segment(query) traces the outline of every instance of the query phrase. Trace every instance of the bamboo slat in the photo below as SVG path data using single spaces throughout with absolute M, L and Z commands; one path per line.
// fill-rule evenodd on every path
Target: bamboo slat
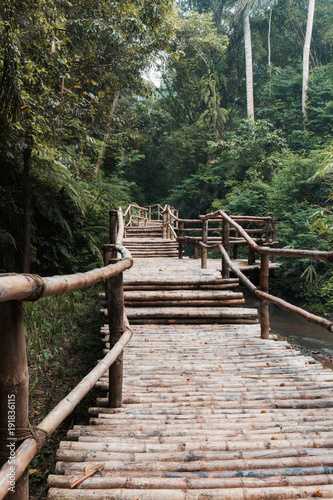
M 134 327 L 135 333 L 125 355 L 125 379 L 123 407 L 115 411 L 103 407 L 91 409 L 90 426 L 76 426 L 68 435 L 76 441 L 60 443 L 56 473 L 49 480 L 49 498 L 66 498 L 70 482 L 82 476 L 86 463 L 103 463 L 104 469 L 74 490 L 76 495 L 82 494 L 85 499 L 93 492 L 99 498 L 146 498 L 162 499 L 181 494 L 183 498 L 226 498 L 312 498 L 317 489 L 329 498 L 332 493 L 333 475 L 332 447 L 333 443 L 333 406 L 330 392 L 333 385 L 333 374 L 308 357 L 290 349 L 287 342 L 261 341 L 258 327 L 254 325 L 168 326 L 147 325 L 143 327 Z
M 333 374 L 311 358 L 291 348 L 287 341 L 261 340 L 256 311 L 238 307 L 211 307 L 211 303 L 243 300 L 242 295 L 234 291 L 239 279 L 217 279 L 219 271 L 207 260 L 207 270 L 195 270 L 193 263 L 183 259 L 136 259 L 137 267 L 125 274 L 125 302 L 134 334 L 124 353 L 124 395 L 122 408 L 107 408 L 107 397 L 99 398 L 96 406 L 90 408 L 90 425 L 77 425 L 67 433 L 69 441 L 61 443 L 57 455 L 56 473 L 49 477 L 49 499 L 76 498 L 177 500 L 240 499 L 272 500 L 298 498 L 333 498 L 333 404 L 332 400 Z M 103 469 L 71 490 L 71 484 L 84 475 L 87 463 L 103 464 Z M 108 374 L 106 370 L 95 385 L 108 392 Z M 105 326 L 101 331 L 107 349 L 109 343 L 109 331 Z

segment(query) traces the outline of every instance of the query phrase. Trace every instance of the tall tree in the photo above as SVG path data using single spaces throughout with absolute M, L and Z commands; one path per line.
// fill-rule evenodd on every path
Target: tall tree
M 254 106 L 253 83 L 253 70 L 252 47 L 251 39 L 250 16 L 251 12 L 255 12 L 262 8 L 266 7 L 275 2 L 275 0 L 238 0 L 235 6 L 236 12 L 236 18 L 241 17 L 243 21 L 244 35 L 245 57 L 246 81 L 247 112 L 247 115 L 250 120 L 254 120 Z
M 308 119 L 307 118 L 307 112 L 306 108 L 307 104 L 307 95 L 309 75 L 309 66 L 310 48 L 312 35 L 314 14 L 315 6 L 315 0 L 309 0 L 308 15 L 306 32 L 303 51 L 303 71 L 302 94 L 302 111 L 304 120 Z
M 36 218 L 36 187 L 31 181 L 38 178 L 41 186 L 46 167 L 62 172 L 64 168 L 69 176 L 63 176 L 63 185 L 58 186 L 58 192 L 62 194 L 70 192 L 68 178 L 87 181 L 96 164 L 98 171 L 104 154 L 103 146 L 109 137 L 108 133 L 119 93 L 133 97 L 148 91 L 141 75 L 159 52 L 167 49 L 168 42 L 172 36 L 175 16 L 174 9 L 174 0 L 75 0 L 71 3 L 48 0 L 3 0 L 0 4 L 0 137 L 0 156 L 17 171 L 22 195 L 15 200 L 17 212 L 23 215 L 17 235 L 13 239 L 20 254 L 23 270 L 29 273 L 31 249 L 35 246 L 33 239 L 38 240 Z M 43 195 L 45 202 L 49 198 L 44 186 Z M 64 206 L 63 202 L 57 209 L 59 215 Z M 0 234 L 6 222 L 1 221 Z M 5 165 L 1 162 L 0 169 L 6 171 Z M 46 232 L 43 226 L 38 232 Z M 4 197 L 9 193 L 1 193 Z
M 250 0 L 245 6 L 243 10 L 244 39 L 245 51 L 245 57 L 246 79 L 246 93 L 247 111 L 247 115 L 249 119 L 254 120 L 254 107 L 253 84 L 253 72 L 252 49 L 251 38 L 250 19 L 250 15 L 249 15 L 251 3 L 254 2 Z

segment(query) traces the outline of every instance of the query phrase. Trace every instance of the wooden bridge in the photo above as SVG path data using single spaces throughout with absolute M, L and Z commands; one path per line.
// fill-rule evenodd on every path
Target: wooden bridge
M 17 479 L 20 474 L 18 499 L 28 498 L 23 471 L 37 450 L 36 439 L 45 439 L 94 384 L 106 393 L 90 411 L 90 425 L 74 425 L 59 447 L 55 474 L 49 476 L 48 499 L 205 500 L 211 499 L 240 500 L 315 498 L 333 498 L 333 372 L 269 333 L 268 301 L 273 302 L 333 332 L 333 324 L 272 296 L 267 292 L 269 270 L 278 267 L 274 259 L 275 255 L 303 256 L 333 261 L 333 253 L 302 250 L 283 250 L 277 248 L 275 221 L 269 218 L 237 218 L 221 211 L 201 217 L 195 222 L 182 220 L 172 207 L 159 207 L 155 216 L 153 207 L 131 206 L 127 214 L 127 226 L 124 232 L 122 213 L 111 211 L 110 244 L 105 245 L 105 266 L 100 279 L 106 279 L 106 291 L 100 298 L 106 322 L 101 332 L 105 347 L 103 360 L 38 427 L 43 436 L 32 435 L 22 443 L 16 454 Z M 32 286 L 19 294 L 11 276 L 0 279 L 0 296 L 20 300 L 37 291 Z M 238 289 L 240 279 L 260 300 L 260 325 L 257 310 L 245 307 L 243 295 Z M 61 278 L 44 278 L 44 290 L 40 295 L 61 291 Z M 8 461 L 0 471 L 0 499 L 6 496 L 5 480 L 9 473 Z M 260 290 L 243 274 L 250 269 L 260 269 Z M 194 245 L 194 258 L 183 258 L 183 243 Z M 221 259 L 207 259 L 207 252 L 216 247 L 221 251 Z M 236 247 L 245 247 L 248 259 L 238 260 Z M 263 235 L 255 238 L 253 227 L 256 223 Z M 135 264 L 122 275 L 131 262 L 128 250 L 132 252 Z M 66 288 L 74 286 L 74 279 L 66 278 Z M 245 230 L 239 225 L 241 221 L 250 227 Z M 257 252 L 261 257 L 261 262 L 254 259 Z M 197 255 L 201 247 L 201 266 Z M 1 428 L 8 426 L 2 417 Z M 229 258 L 232 244 L 234 259 Z

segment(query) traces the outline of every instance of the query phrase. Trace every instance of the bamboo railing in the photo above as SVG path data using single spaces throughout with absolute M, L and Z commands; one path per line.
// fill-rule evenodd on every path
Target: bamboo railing
M 277 244 L 277 220 L 271 217 L 241 216 L 232 216 L 227 212 L 221 210 L 205 215 L 199 215 L 197 219 L 182 219 L 178 217 L 170 206 L 166 205 L 163 212 L 165 216 L 165 227 L 169 227 L 169 232 L 165 235 L 170 235 L 171 229 L 176 239 L 175 229 L 178 233 L 177 239 L 179 246 L 179 258 L 183 258 L 183 242 L 190 242 L 194 244 L 194 258 L 198 259 L 198 246 L 201 246 L 201 268 L 207 268 L 207 253 L 209 249 L 219 248 L 222 255 L 222 278 L 229 278 L 229 269 L 245 284 L 246 287 L 260 299 L 260 313 L 261 337 L 267 340 L 269 333 L 269 311 L 268 304 L 272 303 L 288 311 L 324 328 L 333 333 L 333 323 L 327 319 L 314 315 L 303 309 L 268 293 L 270 255 L 272 264 L 276 261 L 276 256 L 314 259 L 333 262 L 333 252 L 327 252 L 299 249 L 285 249 L 275 248 Z M 256 252 L 261 256 L 260 267 L 260 288 L 256 287 L 239 269 L 232 261 L 230 257 L 230 251 L 233 244 L 233 258 L 237 260 L 237 246 L 242 245 L 248 247 L 248 266 L 256 263 Z M 260 227 L 244 228 L 239 223 L 244 223 L 252 225 L 260 225 Z M 198 236 L 185 236 L 184 232 L 197 232 Z M 178 222 L 177 228 L 171 227 L 170 220 Z M 186 228 L 184 224 L 199 224 L 200 226 Z M 210 232 L 218 232 L 219 236 L 209 236 Z M 209 223 L 219 224 L 219 227 L 209 227 Z M 262 237 L 252 237 L 257 233 Z
M 204 267 L 207 259 L 207 251 L 202 243 L 217 246 L 221 241 L 221 235 L 227 230 L 222 218 L 217 211 L 215 214 L 199 215 L 197 219 L 185 219 L 179 218 L 179 211 L 167 204 L 166 204 L 163 210 L 163 238 L 168 239 L 177 239 L 179 247 L 179 258 L 183 258 L 183 245 L 185 242 L 194 244 L 194 258 L 198 260 L 198 247 L 201 246 L 201 257 Z M 273 246 L 277 244 L 276 238 L 277 234 L 277 221 L 271 217 L 237 216 L 232 216 L 233 220 L 256 226 L 244 229 L 247 234 L 256 234 L 257 236 L 254 241 Z M 233 234 L 228 236 L 228 244 L 233 246 L 233 256 L 236 260 L 239 245 L 248 246 L 248 265 L 255 264 L 255 254 L 252 247 L 247 245 L 247 240 L 242 237 L 237 230 L 229 225 L 229 232 Z M 273 253 L 272 262 L 275 262 L 275 256 Z M 211 237 L 209 233 L 213 233 Z
M 158 223 L 162 221 L 163 213 L 164 208 L 159 204 L 155 204 L 142 207 L 134 203 L 130 203 L 127 207 L 124 213 L 125 225 L 125 231 L 127 227 L 138 227 L 142 226 L 146 227 L 148 225 L 148 221 L 154 221 Z
M 133 261 L 130 253 L 122 244 L 124 229 L 123 212 L 119 209 L 110 211 L 110 244 L 104 246 L 105 267 L 84 273 L 43 278 L 37 275 L 23 274 L 17 275 L 9 274 L 0 276 L 0 311 L 1 339 L 0 362 L 0 463 L 0 500 L 10 493 L 9 486 L 15 488 L 14 498 L 25 500 L 29 498 L 28 477 L 28 464 L 46 443 L 50 435 L 64 420 L 91 389 L 102 375 L 108 370 L 110 379 L 109 407 L 117 407 L 121 406 L 122 384 L 122 352 L 132 335 L 124 310 L 122 272 L 132 267 Z M 28 414 L 28 367 L 27 363 L 22 301 L 27 300 L 38 300 L 43 297 L 61 294 L 84 288 L 105 280 L 107 304 L 112 311 L 110 323 L 110 351 L 97 365 L 36 427 L 29 427 Z M 116 255 L 122 255 L 119 260 Z
M 252 293 L 260 299 L 260 312 L 261 338 L 268 339 L 269 333 L 269 303 L 274 304 L 292 313 L 324 328 L 333 334 L 333 322 L 325 318 L 310 313 L 304 309 L 293 305 L 286 301 L 272 295 L 268 293 L 269 285 L 269 256 L 281 256 L 286 257 L 315 259 L 324 261 L 333 262 L 333 252 L 318 251 L 299 249 L 287 249 L 271 248 L 267 246 L 258 245 L 254 239 L 237 223 L 248 219 L 244 217 L 231 217 L 225 212 L 221 210 L 214 213 L 198 217 L 205 221 L 219 217 L 223 220 L 222 241 L 217 243 L 209 244 L 203 239 L 199 243 L 204 251 L 204 255 L 207 255 L 207 249 L 219 247 L 222 255 L 222 278 L 229 278 L 229 268 L 235 274 Z M 256 251 L 261 256 L 260 269 L 260 287 L 258 288 L 248 279 L 232 261 L 230 257 L 229 230 L 231 225 L 240 235 L 255 255 Z M 207 267 L 207 260 L 202 259 L 202 267 Z

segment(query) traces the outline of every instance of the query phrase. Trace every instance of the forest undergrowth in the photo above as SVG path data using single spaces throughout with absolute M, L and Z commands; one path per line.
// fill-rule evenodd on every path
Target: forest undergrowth
M 37 425 L 80 381 L 96 364 L 97 360 L 101 357 L 102 343 L 99 333 L 102 320 L 99 311 L 98 294 L 101 286 L 94 286 L 83 291 L 77 291 L 58 296 L 44 298 L 36 302 L 28 302 L 24 304 L 26 336 L 30 384 L 29 397 L 29 420 L 31 425 Z M 56 452 L 60 441 L 66 438 L 66 432 L 73 425 L 74 419 L 76 424 L 83 424 L 88 422 L 88 407 L 94 405 L 97 395 L 97 391 L 93 389 L 82 401 L 73 412 L 53 434 L 42 451 L 31 463 L 29 467 L 30 483 L 30 498 L 37 500 L 45 499 L 47 492 L 47 475 L 54 472 Z

